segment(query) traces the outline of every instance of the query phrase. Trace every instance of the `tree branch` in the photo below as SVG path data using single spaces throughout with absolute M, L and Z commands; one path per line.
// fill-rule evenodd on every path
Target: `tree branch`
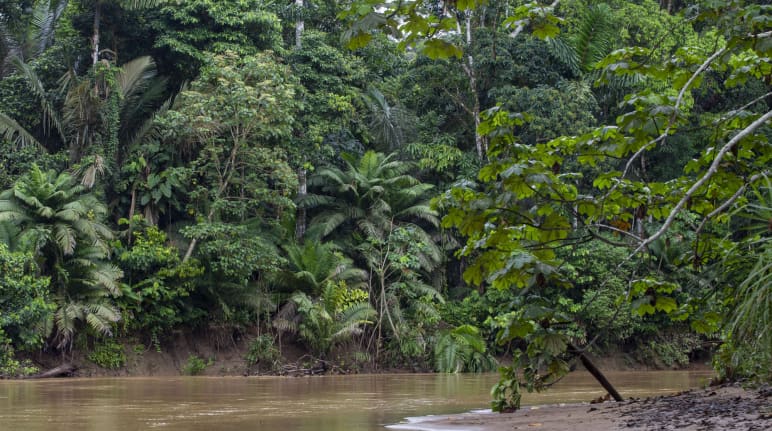
M 722 205 L 715 209 L 704 218 L 698 227 L 695 232 L 695 236 L 699 237 L 700 234 L 707 222 L 714 217 L 724 211 L 736 201 L 744 192 L 748 185 L 756 181 L 761 178 L 769 175 L 770 171 L 764 171 L 766 172 L 759 173 L 752 176 L 726 201 Z
M 728 142 L 725 144 L 717 154 L 713 162 L 705 174 L 691 186 L 670 213 L 666 220 L 659 230 L 640 244 L 630 256 L 635 255 L 661 236 L 669 229 L 678 214 L 687 202 L 695 193 L 700 188 L 717 172 L 720 164 L 723 160 L 724 156 L 739 142 L 772 118 L 772 111 L 768 111 L 736 135 Z

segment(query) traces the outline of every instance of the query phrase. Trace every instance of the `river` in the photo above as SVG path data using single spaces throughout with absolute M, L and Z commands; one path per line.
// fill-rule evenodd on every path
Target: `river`
M 489 390 L 497 379 L 497 375 L 384 374 L 294 378 L 280 377 L 178 377 L 66 379 L 11 381 L 0 379 L 0 431 L 135 431 L 139 430 L 212 431 L 384 431 L 383 425 L 400 422 L 404 417 L 461 412 L 489 407 Z M 608 372 L 609 379 L 626 398 L 669 393 L 705 384 L 711 373 L 707 371 L 673 371 L 633 372 Z M 546 404 L 588 401 L 605 393 L 586 372 L 574 372 L 546 393 L 524 395 L 523 404 Z

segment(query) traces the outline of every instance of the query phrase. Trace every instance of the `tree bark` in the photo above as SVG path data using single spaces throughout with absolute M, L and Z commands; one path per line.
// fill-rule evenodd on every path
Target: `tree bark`
M 301 241 L 303 238 L 306 231 L 307 217 L 306 208 L 300 206 L 297 210 L 295 232 L 296 241 Z M 307 195 L 307 171 L 302 167 L 297 170 L 298 182 L 298 192 L 297 196 L 300 200 Z
M 101 4 L 98 0 L 95 5 L 95 10 L 93 24 L 92 47 L 92 64 L 95 65 L 97 64 L 99 55 L 100 31 L 101 8 Z
M 299 50 L 302 46 L 302 34 L 304 30 L 304 21 L 301 16 L 295 23 L 295 47 Z M 301 13 L 304 6 L 303 0 L 295 0 L 296 13 Z
M 476 150 L 479 160 L 484 160 L 487 153 L 487 145 L 484 138 L 480 135 L 478 130 L 481 121 L 480 116 L 480 99 L 478 93 L 477 78 L 474 63 L 474 59 L 471 53 L 472 43 L 472 12 L 466 12 L 464 21 L 465 29 L 465 58 L 462 62 L 462 68 L 468 79 L 469 90 L 472 98 L 472 114 L 475 128 L 474 133 L 474 137 Z M 462 31 L 459 24 L 458 32 Z
M 572 344 L 569 344 L 569 352 L 575 354 L 580 360 L 584 366 L 602 386 L 615 401 L 620 402 L 624 400 L 617 390 L 613 386 L 604 375 L 585 354 L 583 351 Z

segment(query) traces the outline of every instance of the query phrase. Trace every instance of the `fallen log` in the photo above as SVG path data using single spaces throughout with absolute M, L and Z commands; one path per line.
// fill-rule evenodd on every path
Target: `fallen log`
M 569 352 L 577 356 L 584 366 L 601 385 L 615 401 L 620 402 L 624 400 L 618 392 L 603 374 L 584 353 L 581 349 L 572 344 L 569 344 Z
M 57 377 L 68 376 L 74 372 L 78 368 L 70 363 L 65 363 L 49 370 L 27 377 L 33 379 L 37 379 Z

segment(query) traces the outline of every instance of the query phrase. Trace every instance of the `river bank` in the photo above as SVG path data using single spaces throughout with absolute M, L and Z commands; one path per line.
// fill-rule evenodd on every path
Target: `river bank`
M 406 419 L 406 423 L 388 426 L 392 429 L 423 431 L 499 431 L 526 430 L 555 431 L 607 431 L 624 429 L 633 431 L 656 430 L 725 430 L 764 431 L 772 429 L 772 390 L 769 386 L 753 390 L 746 390 L 736 384 L 717 388 L 689 390 L 672 395 L 640 399 L 630 399 L 620 403 L 608 402 L 600 404 L 567 404 L 525 407 L 517 412 L 506 414 L 496 414 L 489 411 L 479 411 L 455 415 L 433 416 Z
M 75 377 L 165 377 L 187 375 L 220 376 L 249 376 L 266 375 L 295 376 L 329 374 L 388 373 L 413 373 L 432 372 L 431 362 L 427 360 L 409 364 L 378 363 L 369 356 L 358 354 L 356 349 L 346 348 L 337 349 L 323 359 L 310 354 L 306 348 L 296 339 L 289 337 L 277 342 L 274 356 L 248 359 L 255 354 L 250 350 L 258 334 L 208 330 L 203 332 L 175 331 L 160 342 L 149 339 L 128 338 L 115 340 L 106 345 L 84 345 L 64 355 L 54 352 L 39 351 L 20 357 L 36 368 L 33 374 L 49 372 L 65 365 L 68 372 L 56 375 Z M 647 363 L 642 362 L 640 357 L 618 350 L 607 350 L 598 355 L 592 355 L 592 360 L 603 372 L 622 371 L 663 370 L 669 369 L 692 370 L 707 369 L 708 357 L 696 358 L 689 364 L 673 364 L 666 366 L 657 360 Z M 511 357 L 503 356 L 498 359 L 500 364 L 505 365 L 511 361 Z

